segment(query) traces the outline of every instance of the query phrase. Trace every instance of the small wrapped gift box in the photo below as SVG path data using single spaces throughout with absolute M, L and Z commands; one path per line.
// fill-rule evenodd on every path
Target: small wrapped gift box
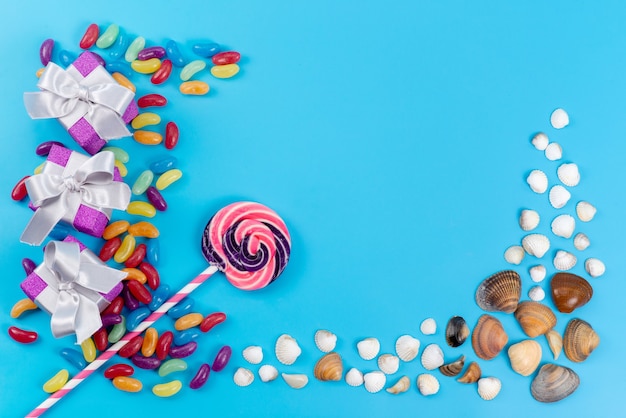
M 57 118 L 79 145 L 92 155 L 99 151 L 109 139 L 116 139 L 132 135 L 126 125 L 139 113 L 134 98 L 134 92 L 118 84 L 105 68 L 101 66 L 93 54 L 87 51 L 83 53 L 65 70 L 52 62 L 47 65 L 37 85 L 42 91 L 24 93 L 24 101 L 27 112 L 33 119 L 50 118 Z
M 73 226 L 77 230 L 100 238 L 110 218 L 113 209 L 125 210 L 130 200 L 130 188 L 123 181 L 114 163 L 115 158 L 112 152 L 104 151 L 90 157 L 54 144 L 50 151 L 41 173 L 30 177 L 25 183 L 31 202 L 30 207 L 36 211 L 21 237 L 21 241 L 33 245 L 40 245 L 58 221 L 63 221 Z
M 77 342 L 81 343 L 102 327 L 100 313 L 121 291 L 123 286 L 121 280 L 126 277 L 127 273 L 108 267 L 92 252 L 74 237 L 68 236 L 62 241 L 51 241 L 44 248 L 44 261 L 19 285 L 26 295 L 45 311 L 52 315 L 51 324 L 53 335 L 57 338 L 76 333 Z

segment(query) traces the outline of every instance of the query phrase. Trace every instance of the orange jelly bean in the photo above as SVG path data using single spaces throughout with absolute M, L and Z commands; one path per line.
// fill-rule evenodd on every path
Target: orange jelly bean
M 147 276 L 140 270 L 136 268 L 129 268 L 127 267 L 120 270 L 129 274 L 127 276 L 124 280 L 133 280 L 138 282 L 144 285 L 147 281 Z
M 142 130 L 138 130 L 133 133 L 133 137 L 136 142 L 146 145 L 156 145 L 160 144 L 163 140 L 163 136 L 156 132 Z
M 155 352 L 157 344 L 158 338 L 158 333 L 156 329 L 150 326 L 145 332 L 144 338 L 141 350 L 142 355 L 146 357 L 151 357 Z
M 202 314 L 198 313 L 189 313 L 177 319 L 174 325 L 175 329 L 179 331 L 185 330 L 201 324 L 204 318 Z
M 208 93 L 210 88 L 206 82 L 198 81 L 187 81 L 180 84 L 179 90 L 182 94 L 191 95 L 204 95 Z
M 125 236 L 119 248 L 115 253 L 113 259 L 118 263 L 124 263 L 130 256 L 133 252 L 136 245 L 136 241 L 134 236 L 129 234 Z
M 128 392 L 137 392 L 141 391 L 142 387 L 142 383 L 137 379 L 131 377 L 125 376 L 118 376 L 113 378 L 112 382 L 115 387 L 120 390 Z
M 151 223 L 146 221 L 142 221 L 134 224 L 129 227 L 128 233 L 137 237 L 155 238 L 159 236 L 159 230 Z
M 136 88 L 134 84 L 125 76 L 122 74 L 118 72 L 113 72 L 112 76 L 117 83 L 122 86 L 134 92 L 136 92 Z
M 104 230 L 102 236 L 103 239 L 108 240 L 118 236 L 127 231 L 130 225 L 129 221 L 124 220 L 121 220 L 110 223 Z
M 27 298 L 24 298 L 15 303 L 12 308 L 9 315 L 13 318 L 17 318 L 21 316 L 26 311 L 38 309 L 38 306 L 31 300 Z

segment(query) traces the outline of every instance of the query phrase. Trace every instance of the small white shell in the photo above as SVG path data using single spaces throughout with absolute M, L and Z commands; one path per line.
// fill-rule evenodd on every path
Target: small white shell
M 423 321 L 422 322 L 420 326 L 420 331 L 425 335 L 432 335 L 436 333 L 437 326 L 436 321 L 432 318 L 428 318 Z
M 565 206 L 571 197 L 570 192 L 566 188 L 561 185 L 554 185 L 550 190 L 549 195 L 549 199 L 550 203 L 554 208 L 559 209 Z
M 386 376 L 383 372 L 379 371 L 374 371 L 372 372 L 366 373 L 363 377 L 366 390 L 371 393 L 376 393 L 383 389 L 386 383 Z
M 546 267 L 542 265 L 535 265 L 529 269 L 529 271 L 531 278 L 534 282 L 540 282 L 544 280 L 546 276 Z
M 351 368 L 346 374 L 345 376 L 345 380 L 347 384 L 354 387 L 360 386 L 364 383 L 364 378 L 363 373 L 359 370 L 355 368 Z
M 440 390 L 440 385 L 438 379 L 433 375 L 428 373 L 424 373 L 417 376 L 417 386 L 420 392 L 423 396 L 427 396 L 436 394 Z
M 498 378 L 492 377 L 484 377 L 478 380 L 478 393 L 481 398 L 485 400 L 491 400 L 495 398 L 499 393 L 501 389 L 501 382 Z
M 508 247 L 504 254 L 504 257 L 507 262 L 511 264 L 518 265 L 522 262 L 525 254 L 524 248 L 518 245 Z
M 290 374 L 282 373 L 281 375 L 286 383 L 291 387 L 295 389 L 300 389 L 308 384 L 308 376 L 304 374 Z
M 248 369 L 241 367 L 235 371 L 233 378 L 234 383 L 238 386 L 244 387 L 249 385 L 253 382 L 254 378 L 254 374 Z
M 391 354 L 382 354 L 378 359 L 377 363 L 379 368 L 383 373 L 388 374 L 393 374 L 397 372 L 399 368 L 399 357 Z
M 569 124 L 569 117 L 566 111 L 561 108 L 556 108 L 552 113 L 550 117 L 550 122 L 552 126 L 556 129 L 561 129 L 565 127 Z
M 584 201 L 580 201 L 576 206 L 576 212 L 579 219 L 584 222 L 588 222 L 592 220 L 596 214 L 597 210 L 593 205 L 588 202 Z
M 534 256 L 541 259 L 550 248 L 550 241 L 548 237 L 542 234 L 530 234 L 525 236 L 522 240 L 522 247 L 529 255 Z
M 580 180 L 580 175 L 579 170 L 577 164 L 573 163 L 564 163 L 559 166 L 557 170 L 557 175 L 560 181 L 566 186 L 573 187 L 579 184 Z
M 551 142 L 546 148 L 544 152 L 547 159 L 551 161 L 555 161 L 561 159 L 562 155 L 562 148 L 558 143 L 554 142 Z
M 410 387 L 410 381 L 408 377 L 406 376 L 402 376 L 394 385 L 386 389 L 387 392 L 393 394 L 398 394 L 406 392 Z
M 542 301 L 545 297 L 545 292 L 541 286 L 534 286 L 529 289 L 528 295 L 530 299 L 537 302 Z
M 294 338 L 286 334 L 282 334 L 278 339 L 275 345 L 275 351 L 276 357 L 282 364 L 289 365 L 293 364 L 302 352 L 297 342 Z
M 594 278 L 601 276 L 605 273 L 606 268 L 603 262 L 596 258 L 590 258 L 585 261 L 585 269 L 590 276 Z
M 574 247 L 579 250 L 582 251 L 589 247 L 590 243 L 590 241 L 586 234 L 582 233 L 578 233 L 574 238 Z
M 321 352 L 327 353 L 333 351 L 336 345 L 337 340 L 337 336 L 331 332 L 326 330 L 318 330 L 315 334 L 314 338 L 316 346 Z
M 247 361 L 252 364 L 258 364 L 262 362 L 263 358 L 263 354 L 262 347 L 258 346 L 249 346 L 242 351 L 243 358 Z
M 444 359 L 443 352 L 439 345 L 433 343 L 426 346 L 422 354 L 421 358 L 421 362 L 423 367 L 428 370 L 433 370 L 439 367 L 444 364 Z
M 543 171 L 539 170 L 532 170 L 528 176 L 526 180 L 531 189 L 536 193 L 542 194 L 547 190 L 548 184 L 548 180 L 546 175 Z
M 419 350 L 420 345 L 420 341 L 410 335 L 401 335 L 396 341 L 395 347 L 396 353 L 400 359 L 406 362 L 412 361 L 417 355 Z
M 549 143 L 549 139 L 545 133 L 541 132 L 539 132 L 532 138 L 531 142 L 534 147 L 538 150 L 543 151 L 545 150 Z
M 564 271 L 569 270 L 574 267 L 578 259 L 571 253 L 563 250 L 559 250 L 556 254 L 553 261 L 554 266 L 557 270 Z
M 357 349 L 360 356 L 362 358 L 365 360 L 370 360 L 376 357 L 380 350 L 380 343 L 377 338 L 370 337 L 372 338 L 367 338 L 357 343 Z
M 275 380 L 278 376 L 278 371 L 275 366 L 269 365 L 264 365 L 259 368 L 258 373 L 259 376 L 262 382 L 269 382 Z
M 522 230 L 527 231 L 533 230 L 539 225 L 540 219 L 539 213 L 534 210 L 525 209 L 521 212 L 519 220 L 519 224 Z
M 575 221 L 574 217 L 568 214 L 562 214 L 555 217 L 551 224 L 551 228 L 554 235 L 565 238 L 569 239 L 572 235 L 575 229 Z

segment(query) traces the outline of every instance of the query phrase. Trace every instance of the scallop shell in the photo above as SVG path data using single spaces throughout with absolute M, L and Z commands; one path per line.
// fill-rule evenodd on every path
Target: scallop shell
M 559 357 L 563 347 L 563 343 L 561 335 L 555 330 L 549 330 L 545 335 L 549 347 L 553 354 L 555 361 Z
M 549 199 L 550 203 L 554 208 L 559 209 L 563 207 L 567 204 L 571 197 L 571 193 L 567 189 L 561 185 L 554 185 L 550 190 L 549 195 Z
M 437 344 L 433 343 L 426 346 L 422 353 L 421 360 L 422 366 L 427 370 L 433 370 L 439 367 L 444 364 L 444 358 L 442 349 Z
M 472 336 L 472 345 L 478 357 L 485 360 L 489 360 L 497 356 L 504 347 L 508 341 L 508 337 L 500 321 L 496 318 L 488 314 L 484 314 L 479 318 L 478 322 L 473 331 Z
M 338 381 L 342 379 L 343 367 L 341 356 L 335 352 L 331 352 L 326 354 L 317 361 L 313 371 L 314 377 L 321 381 Z
M 565 110 L 561 108 L 557 108 L 557 109 L 553 111 L 550 118 L 550 122 L 552 126 L 556 129 L 561 129 L 565 127 L 569 124 L 569 116 Z
M 585 261 L 585 269 L 590 276 L 594 278 L 602 276 L 605 272 L 606 268 L 603 262 L 596 258 L 590 258 Z
M 345 376 L 345 380 L 347 384 L 354 387 L 361 386 L 364 382 L 364 380 L 363 373 L 359 370 L 355 368 L 351 368 L 346 374 Z
M 501 382 L 498 378 L 494 377 L 486 377 L 478 379 L 478 393 L 481 398 L 488 401 L 494 399 L 499 393 L 501 389 Z
M 406 376 L 402 376 L 394 385 L 386 389 L 386 391 L 392 394 L 398 394 L 406 392 L 410 387 L 410 379 Z
M 531 279 L 535 282 L 540 282 L 544 280 L 546 275 L 546 267 L 542 265 L 535 265 L 529 269 L 529 273 L 531 277 Z
M 456 376 L 461 372 L 464 366 L 465 362 L 465 356 L 461 355 L 458 359 L 453 362 L 440 366 L 439 369 L 442 374 L 449 377 Z
M 573 362 L 583 362 L 600 343 L 600 339 L 598 335 L 593 329 L 590 324 L 583 320 L 575 318 L 575 319 L 570 320 L 565 330 L 563 338 L 563 348 L 566 356 Z
M 590 241 L 586 234 L 582 233 L 578 233 L 574 238 L 574 247 L 578 250 L 582 251 L 589 247 L 590 243 Z
M 597 210 L 591 203 L 584 201 L 579 201 L 576 206 L 576 212 L 579 219 L 584 222 L 588 222 L 592 220 L 596 214 Z
M 526 209 L 521 211 L 519 219 L 519 224 L 522 230 L 527 231 L 533 230 L 539 225 L 540 219 L 539 213 L 534 210 Z
M 480 378 L 482 373 L 480 366 L 475 362 L 471 362 L 468 366 L 466 370 L 461 377 L 457 379 L 457 382 L 464 383 L 473 383 L 477 382 Z
M 541 132 L 540 132 L 533 136 L 533 137 L 531 141 L 532 144 L 536 149 L 540 151 L 544 151 L 548 145 L 549 143 L 549 139 L 545 133 Z
M 495 273 L 481 282 L 475 294 L 475 300 L 479 307 L 486 311 L 493 311 L 510 313 L 514 312 L 516 308 L 521 295 L 521 280 L 519 274 L 512 270 L 506 270 Z
M 406 362 L 412 361 L 417 355 L 419 350 L 420 344 L 419 340 L 409 335 L 401 335 L 396 341 L 395 347 L 396 353 L 400 359 Z
M 518 245 L 515 245 L 508 247 L 504 254 L 504 257 L 507 262 L 511 264 L 518 265 L 521 263 L 524 257 L 525 253 L 524 249 Z
M 553 161 L 555 161 L 561 159 L 562 155 L 562 148 L 558 143 L 554 142 L 553 142 L 549 144 L 548 145 L 544 151 L 545 156 L 548 160 Z
M 258 373 L 259 376 L 262 382 L 269 382 L 275 380 L 278 376 L 278 371 L 275 366 L 269 365 L 264 365 L 259 368 Z
M 275 347 L 275 351 L 276 357 L 282 364 L 289 365 L 293 364 L 302 352 L 296 340 L 292 337 L 286 334 L 282 334 L 277 340 Z
M 249 346 L 242 351 L 243 358 L 247 361 L 252 364 L 258 364 L 262 362 L 263 358 L 263 354 L 262 347 L 258 346 Z
M 399 368 L 399 357 L 391 354 L 382 354 L 377 361 L 378 366 L 381 371 L 386 374 L 393 374 L 397 372 Z
M 362 358 L 365 360 L 370 360 L 376 357 L 380 350 L 380 343 L 377 338 L 370 337 L 372 338 L 367 338 L 357 343 L 357 349 L 360 356 Z
M 554 218 L 551 224 L 551 229 L 554 235 L 568 239 L 572 236 L 575 229 L 575 219 L 570 215 L 566 214 L 562 214 Z
M 573 393 L 579 386 L 580 380 L 577 374 L 571 369 L 566 367 L 553 364 L 545 364 L 540 370 L 537 375 L 533 380 L 531 384 L 531 391 L 532 395 L 537 401 L 547 403 L 556 402 L 565 398 Z
M 581 277 L 572 273 L 556 273 L 552 278 L 550 284 L 552 298 L 555 306 L 559 312 L 566 313 L 570 313 L 576 309 L 585 305 L 593 297 L 593 289 L 591 285 L 588 281 Z
M 372 393 L 376 393 L 383 389 L 386 383 L 386 376 L 383 372 L 379 371 L 374 371 L 367 373 L 363 376 L 365 388 L 368 392 Z
M 529 289 L 528 295 L 529 297 L 532 301 L 541 302 L 545 297 L 545 292 L 541 286 L 534 286 Z
M 253 382 L 254 378 L 254 374 L 248 369 L 241 367 L 235 371 L 233 378 L 234 383 L 238 386 L 244 387 L 249 385 Z
M 529 174 L 526 180 L 532 191 L 536 193 L 540 194 L 544 193 L 547 189 L 548 185 L 548 179 L 546 175 L 543 171 L 539 170 L 532 170 Z
M 291 387 L 295 389 L 300 389 L 304 387 L 308 384 L 308 376 L 304 374 L 290 374 L 282 373 L 281 375 L 285 382 Z
M 438 379 L 432 374 L 425 373 L 418 375 L 417 380 L 417 385 L 418 389 L 423 396 L 428 396 L 436 394 L 440 390 L 440 385 Z
M 462 345 L 466 340 L 470 333 L 469 328 L 464 318 L 459 316 L 453 316 L 448 322 L 446 329 L 446 341 L 449 346 L 453 347 L 457 347 Z
M 512 369 L 519 374 L 523 376 L 528 376 L 536 370 L 541 360 L 542 352 L 540 344 L 533 340 L 524 340 L 520 342 L 512 345 L 508 348 L 508 354 Z
M 548 237 L 542 234 L 530 234 L 525 236 L 522 240 L 522 246 L 529 255 L 534 256 L 541 259 L 550 248 L 550 241 Z
M 326 353 L 333 351 L 335 348 L 337 340 L 337 336 L 331 332 L 326 330 L 317 330 L 314 337 L 315 343 L 318 349 L 323 352 Z
M 425 335 L 432 335 L 436 333 L 437 326 L 436 321 L 432 318 L 428 318 L 423 321 L 422 322 L 420 326 L 420 331 Z
M 556 316 L 549 307 L 538 302 L 530 301 L 525 301 L 520 303 L 514 315 L 523 330 L 529 337 L 534 338 L 547 332 L 556 325 Z
M 576 265 L 577 259 L 575 255 L 569 252 L 562 250 L 558 250 L 553 260 L 553 264 L 556 269 L 562 271 L 566 271 L 572 269 Z
M 557 171 L 557 175 L 560 181 L 565 185 L 571 187 L 577 186 L 580 181 L 580 175 L 578 167 L 575 163 L 564 163 L 558 167 Z

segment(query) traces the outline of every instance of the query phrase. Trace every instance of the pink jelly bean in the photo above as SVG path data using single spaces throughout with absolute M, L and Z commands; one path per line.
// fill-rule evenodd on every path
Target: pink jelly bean
M 200 366 L 198 371 L 195 376 L 191 380 L 189 385 L 191 389 L 198 389 L 204 385 L 208 379 L 210 372 L 210 366 L 205 363 Z
M 157 58 L 159 59 L 164 57 L 166 53 L 165 48 L 158 46 L 149 47 L 145 48 L 138 52 L 137 59 L 141 61 L 145 61 L 153 58 Z
M 197 348 L 197 342 L 191 340 L 191 342 L 178 346 L 171 346 L 169 351 L 169 355 L 173 358 L 182 358 L 190 356 Z
M 146 191 L 146 195 L 149 201 L 157 210 L 161 211 L 165 211 L 167 208 L 167 204 L 164 198 L 160 192 L 153 186 L 149 186 Z
M 221 348 L 216 356 L 212 366 L 212 369 L 217 372 L 223 370 L 228 363 L 231 357 L 232 351 L 231 347 L 226 345 Z
M 54 44 L 54 40 L 50 39 L 46 39 L 42 44 L 40 48 L 40 57 L 41 63 L 46 67 L 51 60 Z

